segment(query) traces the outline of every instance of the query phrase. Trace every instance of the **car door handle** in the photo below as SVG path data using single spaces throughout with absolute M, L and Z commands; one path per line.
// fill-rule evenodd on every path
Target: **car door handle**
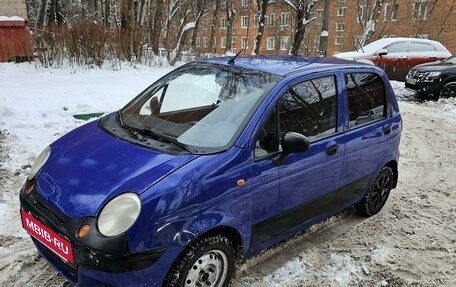
M 338 144 L 333 144 L 326 148 L 326 151 L 327 155 L 333 155 L 337 153 L 339 149 L 340 145 Z
M 391 124 L 389 124 L 384 127 L 383 128 L 383 132 L 386 136 L 387 135 L 391 132 L 391 128 L 392 128 Z

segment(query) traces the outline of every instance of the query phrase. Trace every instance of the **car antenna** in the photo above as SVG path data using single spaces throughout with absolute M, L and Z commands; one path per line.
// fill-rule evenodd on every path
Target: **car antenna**
M 241 49 L 235 56 L 228 61 L 228 64 L 233 65 L 231 64 L 235 64 L 235 61 L 234 61 L 240 54 L 241 53 L 242 53 L 244 49 Z

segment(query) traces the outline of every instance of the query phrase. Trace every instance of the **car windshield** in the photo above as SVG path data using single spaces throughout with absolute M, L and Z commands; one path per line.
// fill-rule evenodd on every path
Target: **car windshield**
M 213 64 L 191 63 L 172 72 L 148 88 L 121 110 L 121 121 L 124 127 L 132 129 L 143 136 L 156 137 L 167 140 L 184 147 L 193 147 L 193 150 L 218 149 L 225 148 L 234 141 L 255 109 L 258 102 L 282 77 L 267 73 Z
M 445 63 L 456 64 L 456 56 L 452 56 L 444 60 Z
M 379 39 L 379 40 L 372 42 L 362 47 L 362 49 L 358 49 L 358 52 L 364 52 L 369 54 L 374 53 L 381 49 L 383 49 L 386 45 L 390 43 L 391 42 L 384 39 Z

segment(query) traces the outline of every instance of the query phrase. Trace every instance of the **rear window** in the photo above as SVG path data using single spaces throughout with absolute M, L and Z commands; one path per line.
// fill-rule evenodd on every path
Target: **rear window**
M 386 118 L 387 114 L 386 103 L 385 89 L 383 81 L 377 74 L 371 73 L 351 73 L 346 75 L 346 80 L 349 111 L 349 127 L 352 128 L 372 122 L 382 118 Z

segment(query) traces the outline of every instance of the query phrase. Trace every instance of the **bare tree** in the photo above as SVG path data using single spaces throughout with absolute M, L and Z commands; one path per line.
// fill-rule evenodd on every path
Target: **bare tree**
M 233 6 L 233 2 L 234 1 L 231 0 L 227 1 L 226 9 L 227 23 L 227 32 L 225 54 L 227 51 L 231 51 L 232 47 L 233 31 L 233 25 L 236 13 L 236 11 Z
M 298 55 L 301 48 L 301 45 L 304 39 L 305 34 L 307 25 L 316 19 L 316 17 L 312 17 L 313 7 L 320 0 L 299 0 L 291 1 L 284 1 L 292 7 L 295 12 L 296 26 L 293 43 L 292 42 L 292 47 L 290 53 L 294 55 Z
M 196 49 L 196 41 L 197 35 L 199 28 L 200 21 L 202 16 L 207 13 L 207 11 L 204 6 L 206 0 L 197 0 L 196 2 L 196 6 L 194 10 L 195 13 L 196 11 L 195 20 L 195 26 L 193 30 L 192 38 L 191 43 L 191 47 L 192 51 L 195 51 Z
M 262 39 L 264 31 L 265 21 L 265 14 L 266 16 L 269 0 L 258 0 L 257 3 L 257 16 L 256 14 L 258 25 L 258 29 L 257 34 L 254 41 L 254 47 L 252 53 L 253 54 L 259 54 L 260 52 Z
M 215 34 L 217 27 L 217 12 L 219 11 L 220 5 L 221 0 L 211 0 L 210 5 L 211 3 L 212 15 L 210 29 L 210 37 L 209 41 L 208 50 L 211 53 L 215 52 L 215 44 L 214 42 L 215 38 Z
M 377 23 L 379 18 L 381 14 L 381 10 L 384 4 L 384 0 L 357 0 L 357 21 L 361 28 L 361 34 L 357 40 L 359 45 L 363 46 L 368 43 L 372 36 L 375 32 L 377 27 Z

